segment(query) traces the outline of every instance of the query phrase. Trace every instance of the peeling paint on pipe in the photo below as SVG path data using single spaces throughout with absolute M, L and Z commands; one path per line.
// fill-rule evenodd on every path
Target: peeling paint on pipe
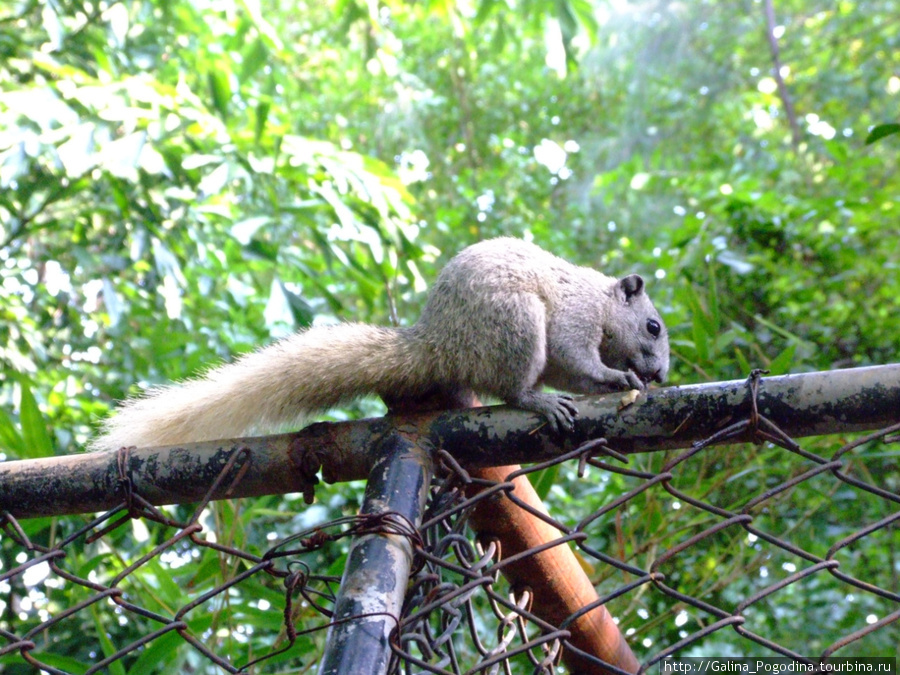
M 535 413 L 499 406 L 391 417 L 340 423 L 317 423 L 293 434 L 193 444 L 182 448 L 147 448 L 130 450 L 126 469 L 137 493 L 154 504 L 183 503 L 201 500 L 235 449 L 248 448 L 251 456 L 239 482 L 226 480 L 214 499 L 310 491 L 320 463 L 325 481 L 336 482 L 366 478 L 375 460 L 369 448 L 396 425 L 410 424 L 433 446 L 449 449 L 464 466 L 481 467 L 537 462 L 566 452 L 593 438 L 604 437 L 620 452 L 642 452 L 689 447 L 731 422 L 746 418 L 751 408 L 746 380 L 653 389 L 622 409 L 622 394 L 578 398 L 580 414 L 573 434 L 552 434 Z M 759 389 L 759 410 L 793 438 L 874 430 L 900 421 L 900 364 L 762 378 Z M 121 504 L 124 498 L 115 451 L 0 463 L 0 508 L 19 518 L 104 511 Z

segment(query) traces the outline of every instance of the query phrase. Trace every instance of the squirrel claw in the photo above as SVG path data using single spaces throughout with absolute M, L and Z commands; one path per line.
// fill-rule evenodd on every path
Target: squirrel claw
M 572 396 L 564 394 L 554 394 L 530 391 L 508 401 L 514 406 L 540 414 L 545 418 L 547 423 L 556 432 L 573 431 L 575 420 L 579 412 Z

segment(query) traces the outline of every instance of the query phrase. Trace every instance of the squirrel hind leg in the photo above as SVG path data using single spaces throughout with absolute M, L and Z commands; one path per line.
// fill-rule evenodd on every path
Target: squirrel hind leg
M 399 396 L 385 392 L 380 395 L 390 413 L 407 414 L 440 410 L 462 409 L 471 407 L 476 404 L 475 393 L 470 389 L 462 387 L 449 387 L 437 385 L 415 396 Z
M 578 412 L 577 408 L 571 396 L 563 394 L 539 392 L 532 389 L 528 389 L 518 394 L 505 399 L 510 405 L 542 415 L 550 426 L 555 432 L 570 431 L 574 430 L 574 422 Z

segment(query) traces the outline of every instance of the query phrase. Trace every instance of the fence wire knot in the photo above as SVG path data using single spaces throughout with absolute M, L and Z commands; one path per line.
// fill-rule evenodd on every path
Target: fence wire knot
M 134 494 L 133 489 L 133 481 L 130 474 L 130 463 L 132 447 L 120 447 L 116 453 L 117 475 L 117 483 L 124 496 L 124 501 L 125 507 L 129 515 L 135 517 L 138 513 L 135 507 L 133 498 Z

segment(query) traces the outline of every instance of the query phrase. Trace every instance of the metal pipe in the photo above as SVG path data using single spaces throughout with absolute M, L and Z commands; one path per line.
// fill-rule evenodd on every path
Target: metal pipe
M 562 436 L 549 431 L 534 413 L 501 406 L 397 416 L 335 424 L 319 423 L 292 434 L 192 444 L 181 448 L 137 448 L 126 453 L 106 452 L 16 461 L 0 462 L 0 508 L 19 518 L 103 511 L 122 504 L 124 496 L 120 480 L 123 468 L 135 491 L 153 504 L 181 503 L 201 500 L 236 448 L 250 449 L 250 461 L 242 466 L 239 479 L 225 481 L 213 498 L 241 497 L 302 491 L 310 496 L 319 465 L 328 483 L 366 478 L 372 467 L 371 444 L 394 426 L 410 421 L 436 446 L 451 447 L 461 464 L 473 468 L 542 461 L 576 448 L 585 441 L 603 436 L 621 452 L 641 452 L 688 447 L 720 430 L 723 422 L 747 418 L 751 406 L 746 380 L 653 389 L 626 406 L 622 394 L 578 398 L 579 415 L 574 432 Z M 900 420 L 900 364 L 762 378 L 759 387 L 759 410 L 792 437 L 875 430 Z
M 323 675 L 339 675 L 347 673 L 365 673 L 372 675 L 387 672 L 391 657 L 390 634 L 398 626 L 414 555 L 413 541 L 417 536 L 426 502 L 433 469 L 430 453 L 401 432 L 388 434 L 378 445 L 376 461 L 369 478 L 360 515 L 362 527 L 373 530 L 357 537 L 351 546 L 334 610 L 319 673 Z

